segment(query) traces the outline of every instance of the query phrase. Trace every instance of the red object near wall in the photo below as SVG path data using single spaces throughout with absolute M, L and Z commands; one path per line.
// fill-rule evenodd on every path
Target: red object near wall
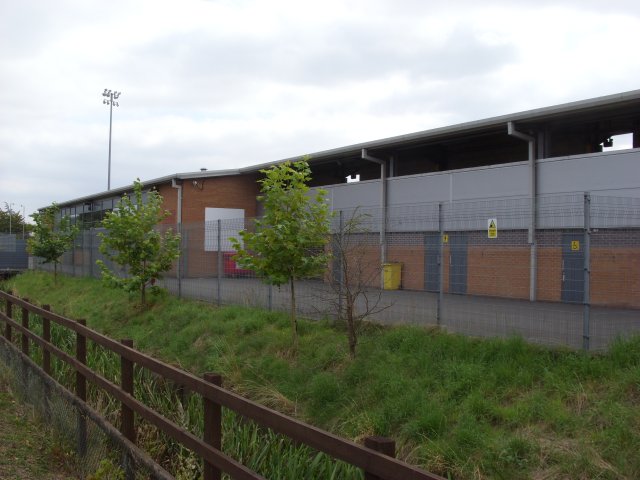
M 236 262 L 232 257 L 237 254 L 234 250 L 230 252 L 223 252 L 224 270 L 225 276 L 236 277 L 240 276 L 245 277 L 250 276 L 254 273 L 250 270 L 244 269 L 239 268 Z

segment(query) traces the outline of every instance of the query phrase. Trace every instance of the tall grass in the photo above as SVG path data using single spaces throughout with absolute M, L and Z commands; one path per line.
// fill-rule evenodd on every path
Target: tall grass
M 326 322 L 301 322 L 299 355 L 291 356 L 288 317 L 275 313 L 237 307 L 219 308 L 164 296 L 144 311 L 123 293 L 104 289 L 98 281 L 62 277 L 57 288 L 48 274 L 28 273 L 15 279 L 6 286 L 40 303 L 51 303 L 55 311 L 76 318 L 87 318 L 88 325 L 116 338 L 134 338 L 136 347 L 199 374 L 209 371 L 221 373 L 231 388 L 269 406 L 355 440 L 371 434 L 392 436 L 398 441 L 400 457 L 442 475 L 457 478 L 640 478 L 640 338 L 616 342 L 608 353 L 596 355 L 529 345 L 517 338 L 505 340 L 479 340 L 416 327 L 371 327 L 362 335 L 357 359 L 350 360 L 344 331 Z M 298 471 L 294 464 L 322 464 L 322 475 L 306 478 L 331 478 L 332 471 L 343 467 L 307 451 L 296 457 L 286 453 L 296 448 L 285 440 L 225 413 L 225 427 L 234 434 L 225 435 L 225 450 L 275 471 Z M 196 432 L 200 405 L 178 407 L 168 385 L 168 390 L 156 390 L 157 402 L 165 402 L 167 414 L 182 418 Z M 355 472 L 336 471 L 337 478 L 354 478 Z M 189 472 L 188 460 L 182 469 Z

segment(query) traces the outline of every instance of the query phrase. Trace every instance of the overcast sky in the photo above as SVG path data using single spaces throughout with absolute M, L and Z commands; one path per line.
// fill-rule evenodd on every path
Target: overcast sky
M 479 1 L 379 0 L 345 1 L 231 0 L 135 0 L 100 2 L 85 0 L 0 0 L 0 201 L 26 207 L 27 216 L 39 207 L 107 190 L 109 110 L 102 102 L 104 88 L 123 91 L 113 115 L 112 188 L 128 185 L 137 177 L 147 180 L 179 172 L 235 168 L 391 136 L 640 88 L 640 63 L 636 55 L 640 39 L 640 10 L 636 0 Z

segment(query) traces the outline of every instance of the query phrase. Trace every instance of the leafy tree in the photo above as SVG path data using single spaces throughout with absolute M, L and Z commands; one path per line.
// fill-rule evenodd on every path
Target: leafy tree
M 241 240 L 230 239 L 237 253 L 235 258 L 242 267 L 252 270 L 267 283 L 279 286 L 289 282 L 291 297 L 290 310 L 293 346 L 296 352 L 298 343 L 296 311 L 295 280 L 316 276 L 326 269 L 329 256 L 324 249 L 329 237 L 329 208 L 325 198 L 326 194 L 325 190 L 318 190 L 314 196 L 309 195 L 310 168 L 306 159 L 295 162 L 286 162 L 261 171 L 265 176 L 260 181 L 262 195 L 258 197 L 264 207 L 264 217 L 256 219 L 254 232 L 245 230 L 239 233 Z
M 131 292 L 139 291 L 142 305 L 146 305 L 146 290 L 149 285 L 154 291 L 159 288 L 155 284 L 163 272 L 167 272 L 180 254 L 180 235 L 175 233 L 170 229 L 163 234 L 156 228 L 159 222 L 171 213 L 162 209 L 162 196 L 156 191 L 151 191 L 146 194 L 146 202 L 143 198 L 142 184 L 138 178 L 134 183 L 133 200 L 126 193 L 121 199 L 115 209 L 107 213 L 102 223 L 107 232 L 98 234 L 102 240 L 99 250 L 106 258 L 127 269 L 128 276 L 123 277 L 113 272 L 100 259 L 96 262 L 100 267 L 103 279 L 107 285 Z
M 21 235 L 23 231 L 30 232 L 32 227 L 31 225 L 27 224 L 24 218 L 20 212 L 9 208 L 9 204 L 5 202 L 5 206 L 4 209 L 0 209 L 0 233 L 10 233 L 18 235 L 19 234 Z
M 27 240 L 27 249 L 30 254 L 42 258 L 44 263 L 54 263 L 54 282 L 57 282 L 57 266 L 60 262 L 60 257 L 73 246 L 73 241 L 79 230 L 77 226 L 71 224 L 69 216 L 60 217 L 60 210 L 55 202 L 51 205 L 31 215 L 35 224 L 32 237 Z

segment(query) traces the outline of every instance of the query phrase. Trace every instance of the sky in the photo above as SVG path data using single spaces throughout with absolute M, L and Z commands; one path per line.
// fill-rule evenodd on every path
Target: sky
M 112 0 L 0 0 L 0 203 L 29 214 L 41 207 L 107 190 L 109 131 L 109 107 L 103 104 L 103 89 L 120 90 L 119 106 L 113 109 L 111 188 L 129 185 L 136 178 L 147 180 L 181 172 L 237 168 L 403 134 L 640 88 L 637 47 L 640 43 L 640 11 L 635 0 L 478 1 L 398 0 L 325 0 L 321 2 L 278 0 Z

